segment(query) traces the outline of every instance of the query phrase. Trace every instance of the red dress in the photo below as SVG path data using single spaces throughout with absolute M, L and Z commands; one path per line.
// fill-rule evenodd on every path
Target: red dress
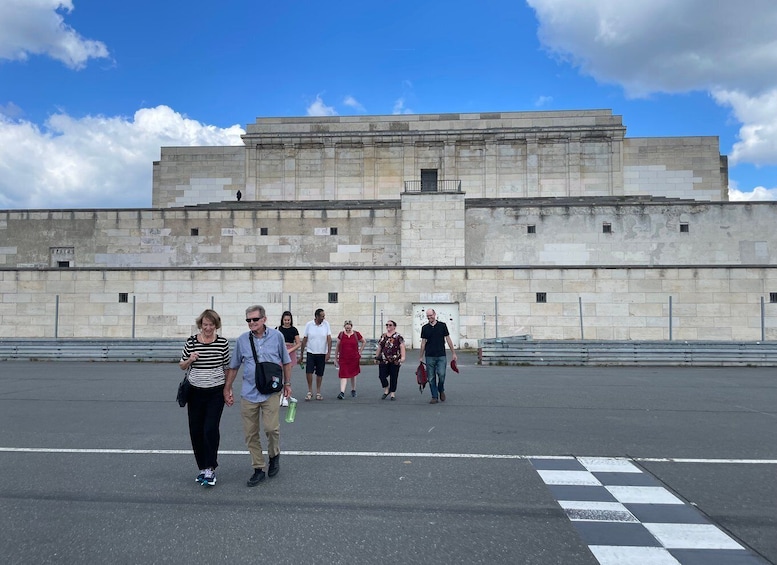
M 339 345 L 339 378 L 352 378 L 360 374 L 360 367 L 359 362 L 361 356 L 359 352 L 359 343 L 363 340 L 362 336 L 359 332 L 355 331 L 349 336 L 343 332 L 338 335 Z

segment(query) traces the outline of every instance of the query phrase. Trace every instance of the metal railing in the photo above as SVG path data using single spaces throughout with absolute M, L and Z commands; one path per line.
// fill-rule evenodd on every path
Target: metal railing
M 404 191 L 407 193 L 426 192 L 430 193 L 439 192 L 453 193 L 457 192 L 461 192 L 461 180 L 440 180 L 433 182 L 418 180 L 410 180 L 408 181 L 404 181 Z
M 566 341 L 544 340 L 533 341 L 525 335 L 501 339 L 485 339 L 480 342 L 479 355 L 480 363 L 484 365 L 580 365 L 601 366 L 613 365 L 678 366 L 777 366 L 777 342 L 660 341 L 602 341 L 574 340 Z
M 179 360 L 185 339 L 159 339 L 155 340 L 137 339 L 44 339 L 26 339 L 0 340 L 0 361 L 12 361 L 17 360 L 26 361 L 47 360 L 70 361 L 118 361 L 175 362 Z M 368 339 L 362 355 L 362 363 L 371 363 L 377 347 L 377 340 Z M 337 339 L 332 342 L 331 360 L 333 360 Z M 233 339 L 230 343 L 230 349 L 234 349 Z

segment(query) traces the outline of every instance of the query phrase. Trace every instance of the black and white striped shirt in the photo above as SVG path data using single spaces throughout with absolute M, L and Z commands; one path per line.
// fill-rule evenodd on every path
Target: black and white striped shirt
M 199 388 L 210 388 L 225 384 L 225 367 L 229 365 L 230 357 L 229 344 L 228 340 L 221 336 L 217 336 L 214 342 L 207 344 L 197 341 L 197 336 L 192 336 L 187 340 L 182 352 L 181 361 L 187 361 L 192 353 L 196 351 L 200 357 L 191 364 L 188 379 L 192 385 Z

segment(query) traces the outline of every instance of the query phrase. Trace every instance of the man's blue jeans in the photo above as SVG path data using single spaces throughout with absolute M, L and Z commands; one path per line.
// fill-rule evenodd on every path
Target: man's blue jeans
M 447 356 L 434 357 L 426 356 L 426 368 L 428 381 L 432 398 L 437 399 L 439 394 L 445 390 L 444 384 L 445 380 L 447 360 Z

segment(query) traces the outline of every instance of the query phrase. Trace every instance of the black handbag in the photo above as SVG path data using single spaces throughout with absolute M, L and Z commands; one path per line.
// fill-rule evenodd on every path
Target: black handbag
M 187 373 L 179 384 L 176 399 L 180 407 L 185 407 L 188 400 L 188 397 L 191 386 L 188 379 L 188 370 Z
M 259 393 L 267 395 L 283 391 L 283 370 L 281 366 L 276 363 L 270 362 L 259 362 L 255 346 L 253 340 L 253 335 L 249 333 L 249 338 L 255 363 L 255 385 Z
M 177 392 L 176 401 L 180 407 L 185 407 L 188 400 L 191 385 L 188 379 L 191 367 L 186 369 L 185 374 L 181 382 L 179 383 Z M 191 341 L 196 339 L 196 336 L 191 336 L 188 341 L 192 342 Z

